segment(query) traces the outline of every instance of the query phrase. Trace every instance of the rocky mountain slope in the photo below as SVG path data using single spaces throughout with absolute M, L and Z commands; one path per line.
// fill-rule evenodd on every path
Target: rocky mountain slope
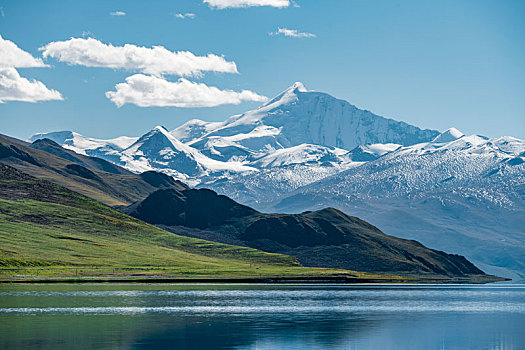
M 189 188 L 165 175 L 151 172 L 134 175 L 112 164 L 112 174 L 96 168 L 109 166 L 105 162 L 62 149 L 52 141 L 45 139 L 28 145 L 11 138 L 2 138 L 0 160 L 0 248 L 5 254 L 1 264 L 24 264 L 50 266 L 89 265 L 91 269 L 99 269 L 92 267 L 120 264 L 137 268 L 138 264 L 167 263 L 172 270 L 204 273 L 202 263 L 207 262 L 219 269 L 216 273 L 223 274 L 233 269 L 250 273 L 251 264 L 264 265 L 264 271 L 281 274 L 302 273 L 293 259 L 283 255 L 266 255 L 258 251 L 194 240 L 196 238 L 259 249 L 272 253 L 290 253 L 306 266 L 345 269 L 353 267 L 365 273 L 401 274 L 410 277 L 430 279 L 435 281 L 484 282 L 499 280 L 484 273 L 462 257 L 428 249 L 418 243 L 385 235 L 372 225 L 333 209 L 295 215 L 275 214 L 263 214 L 210 190 Z M 97 193 L 92 181 L 115 196 L 128 197 L 126 190 L 133 193 L 138 185 L 162 188 L 123 210 L 142 220 L 164 226 L 176 234 L 193 237 L 188 239 L 153 228 L 119 213 L 70 189 L 79 187 L 86 193 Z M 37 179 L 6 164 L 26 169 L 51 180 Z M 356 274 L 339 270 L 326 270 L 318 273 L 336 272 Z M 109 183 L 111 176 L 117 176 L 117 182 Z M 304 273 L 317 273 L 305 268 Z M 62 187 L 60 182 L 71 188 Z M 113 250 L 114 256 L 107 255 Z
M 155 192 L 142 201 L 136 203 L 123 210 L 133 216 L 147 222 L 158 225 L 175 233 L 220 242 L 244 246 L 294 256 L 305 266 L 320 267 L 331 267 L 378 273 L 399 274 L 407 276 L 434 278 L 467 278 L 471 275 L 479 275 L 483 273 L 462 256 L 448 254 L 427 248 L 415 241 L 404 240 L 382 233 L 379 229 L 364 221 L 331 208 L 294 215 L 280 214 L 263 214 L 207 189 L 187 189 L 180 191 L 172 188 Z

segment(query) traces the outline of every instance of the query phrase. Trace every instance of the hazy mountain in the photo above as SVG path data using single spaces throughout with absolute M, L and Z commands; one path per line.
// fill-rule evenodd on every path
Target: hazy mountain
M 296 212 L 328 206 L 333 206 L 373 222 L 387 232 L 411 239 L 417 239 L 433 247 L 463 254 L 472 259 L 489 271 L 517 278 L 525 276 L 525 184 L 525 141 L 507 137 L 489 139 L 478 136 L 465 136 L 455 129 L 445 131 L 431 142 L 400 148 L 379 158 L 305 186 L 279 198 L 269 206 L 259 202 L 260 207 L 287 212 Z

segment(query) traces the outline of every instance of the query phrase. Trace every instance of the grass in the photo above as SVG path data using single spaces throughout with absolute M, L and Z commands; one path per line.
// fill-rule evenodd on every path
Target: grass
M 126 278 L 145 277 L 210 278 L 217 279 L 274 277 L 343 275 L 356 278 L 373 279 L 395 279 L 400 277 L 385 276 L 334 269 L 304 268 L 293 257 L 176 235 L 126 215 L 114 209 L 59 185 L 27 175 L 13 168 L 0 164 L 0 281 L 25 279 L 103 277 Z
M 384 278 L 384 276 L 340 270 L 309 268 L 301 267 L 293 257 L 262 252 L 254 249 L 233 246 L 175 235 L 137 220 L 82 196 L 72 196 L 76 206 L 30 200 L 12 200 L 0 199 L 0 278 L 7 279 L 17 276 L 36 277 L 123 276 L 154 276 L 228 278 L 273 276 L 314 276 L 342 274 L 365 278 Z

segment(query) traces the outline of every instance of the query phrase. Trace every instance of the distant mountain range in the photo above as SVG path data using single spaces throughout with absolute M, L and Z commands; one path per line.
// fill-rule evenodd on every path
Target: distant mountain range
M 189 121 L 172 131 L 159 126 L 139 138 L 121 137 L 110 140 L 96 140 L 70 131 L 36 134 L 30 140 L 48 138 L 69 149 L 82 154 L 100 157 L 134 172 L 158 170 L 196 187 L 209 188 L 259 210 L 294 213 L 331 206 L 371 222 L 386 232 L 402 237 L 419 240 L 432 247 L 463 254 L 489 272 L 517 279 L 525 278 L 525 141 L 509 137 L 491 139 L 476 135 L 467 136 L 454 128 L 441 132 L 421 129 L 403 122 L 381 117 L 324 93 L 307 90 L 301 83 L 297 83 L 255 110 L 231 117 L 222 122 Z
M 170 132 L 160 125 L 139 138 L 124 137 L 108 140 L 88 138 L 70 131 L 36 134 L 31 137 L 31 141 L 48 138 L 65 147 L 81 154 L 99 157 L 111 161 L 132 171 L 159 170 L 192 184 L 210 183 L 222 178 L 228 178 L 233 174 L 246 174 L 266 168 L 284 165 L 317 163 L 324 168 L 335 168 L 335 172 L 351 167 L 354 163 L 396 148 L 400 145 L 409 145 L 431 139 L 440 134 L 436 131 L 423 130 L 405 123 L 387 119 L 359 109 L 345 101 L 339 100 L 325 93 L 307 91 L 301 83 L 296 83 L 280 95 L 253 111 L 231 117 L 222 123 L 192 120 Z M 374 143 L 389 144 L 364 150 L 355 148 L 361 145 Z

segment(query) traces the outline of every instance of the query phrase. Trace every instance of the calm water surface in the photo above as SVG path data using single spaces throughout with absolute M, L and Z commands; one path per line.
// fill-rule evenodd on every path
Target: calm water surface
M 0 285 L 0 349 L 42 348 L 47 349 L 154 349 L 158 348 L 223 349 L 517 349 L 525 349 L 525 285 L 498 284 L 479 286 L 453 285 L 256 285 Z

